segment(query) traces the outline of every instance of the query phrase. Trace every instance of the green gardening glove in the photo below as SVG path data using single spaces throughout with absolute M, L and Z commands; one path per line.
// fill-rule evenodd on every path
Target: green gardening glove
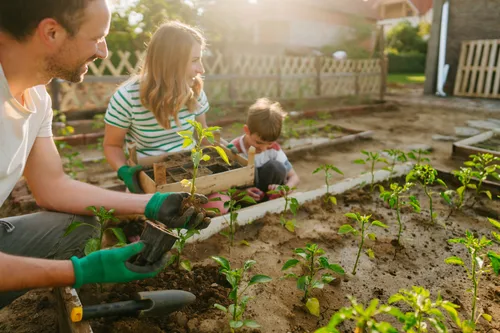
M 155 193 L 147 204 L 144 215 L 149 219 L 156 220 L 166 225 L 167 228 L 201 229 L 207 228 L 210 223 L 210 219 L 216 215 L 216 212 L 200 210 L 201 212 L 196 212 L 194 207 L 189 207 L 182 215 L 180 214 L 183 200 L 191 195 L 187 192 Z M 209 200 L 203 195 L 199 194 L 195 194 L 195 198 L 200 205 L 206 204 Z
M 128 189 L 132 193 L 144 193 L 144 192 L 140 185 L 139 180 L 139 174 L 142 169 L 142 165 L 137 165 L 132 167 L 127 165 L 123 165 L 123 166 L 119 168 L 117 173 L 119 178 L 124 182 Z
M 140 266 L 135 265 L 127 261 L 133 256 L 141 252 L 144 247 L 144 243 L 140 241 L 120 248 L 115 248 L 96 251 L 85 257 L 81 258 L 74 256 L 71 259 L 74 268 L 75 280 L 74 288 L 78 288 L 85 284 L 94 283 L 121 283 L 153 277 L 157 275 L 165 266 L 169 258 L 166 253 L 159 261 L 152 265 Z

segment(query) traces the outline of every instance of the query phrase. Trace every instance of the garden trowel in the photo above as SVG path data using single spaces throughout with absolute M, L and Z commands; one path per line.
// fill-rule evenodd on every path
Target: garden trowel
M 73 308 L 70 315 L 73 322 L 95 318 L 114 316 L 165 316 L 180 309 L 185 306 L 194 302 L 196 298 L 193 294 L 185 291 L 177 290 L 159 290 L 161 291 L 139 292 L 134 295 L 132 300 L 118 302 L 79 307 Z

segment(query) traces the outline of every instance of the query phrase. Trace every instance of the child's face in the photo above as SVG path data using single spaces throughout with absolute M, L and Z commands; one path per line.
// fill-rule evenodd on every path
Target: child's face
M 202 75 L 205 71 L 202 62 L 202 52 L 201 45 L 195 42 L 192 48 L 187 70 L 187 80 L 188 84 L 192 87 L 194 83 L 196 75 Z
M 260 153 L 267 150 L 273 143 L 274 142 L 263 141 L 257 133 L 250 133 L 250 132 L 247 126 L 245 125 L 244 127 L 248 142 L 251 146 L 255 147 L 256 151 L 256 153 Z

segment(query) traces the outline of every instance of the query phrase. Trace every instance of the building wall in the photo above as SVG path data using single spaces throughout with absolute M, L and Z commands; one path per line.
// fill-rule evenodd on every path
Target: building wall
M 460 52 L 461 41 L 484 39 L 500 39 L 500 0 L 452 0 L 450 4 L 447 47 L 446 52 L 446 63 L 450 65 L 448 76 L 445 86 L 445 92 L 449 94 L 453 92 Z

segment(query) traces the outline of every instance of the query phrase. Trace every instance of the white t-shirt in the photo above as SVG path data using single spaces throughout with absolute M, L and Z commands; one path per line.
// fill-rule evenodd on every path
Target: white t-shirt
M 1 65 L 0 66 L 0 207 L 5 201 L 17 182 L 22 176 L 27 160 L 34 142 L 37 137 L 52 137 L 52 118 L 53 114 L 51 106 L 51 99 L 44 85 L 33 87 L 25 91 L 24 96 L 25 106 L 23 106 L 13 97 L 11 93 Z

